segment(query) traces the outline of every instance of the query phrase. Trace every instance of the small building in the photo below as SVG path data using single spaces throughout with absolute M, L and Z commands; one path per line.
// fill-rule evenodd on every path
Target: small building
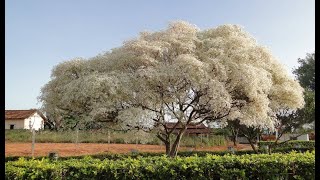
M 280 141 L 294 140 L 309 141 L 309 134 L 304 134 L 300 135 L 298 134 L 286 133 L 288 134 L 284 134 L 280 137 L 279 141 L 282 142 Z
M 202 123 L 197 125 L 193 124 L 190 124 L 188 125 L 186 130 L 184 134 L 187 135 L 193 136 L 196 135 L 196 136 L 203 135 L 209 135 L 211 132 L 211 128 L 210 128 L 206 126 Z M 177 123 L 173 123 L 169 122 L 165 124 L 168 130 L 172 130 L 176 124 Z M 182 127 L 180 123 L 173 132 L 174 134 L 178 134 Z
M 280 137 L 278 141 L 281 142 L 291 140 L 295 140 L 308 141 L 310 140 L 309 135 L 310 134 L 302 134 L 302 135 L 291 133 L 285 133 Z M 259 137 L 257 141 L 275 141 L 277 136 L 276 133 L 272 133 L 274 134 L 262 134 L 261 137 Z M 238 142 L 241 144 L 247 144 L 250 142 L 243 136 L 238 136 Z
M 33 129 L 37 130 L 45 128 L 44 127 L 44 123 L 46 120 L 45 116 L 39 111 L 36 109 L 32 109 L 28 110 L 5 110 L 5 129 Z

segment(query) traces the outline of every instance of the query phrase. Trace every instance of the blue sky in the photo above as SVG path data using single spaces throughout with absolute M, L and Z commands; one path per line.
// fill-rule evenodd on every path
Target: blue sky
M 139 32 L 146 30 L 155 31 L 165 29 L 170 21 L 179 20 L 184 20 L 197 25 L 201 29 L 216 27 L 223 24 L 237 24 L 242 26 L 257 39 L 260 44 L 268 46 L 272 52 L 287 68 L 288 72 L 292 72 L 292 68 L 297 67 L 297 58 L 304 58 L 306 54 L 315 51 L 315 9 L 314 0 L 272 0 L 264 1 L 248 0 L 244 1 L 234 0 L 178 0 L 174 1 L 166 0 L 151 1 L 147 0 L 70 0 L 66 1 L 62 0 L 49 1 L 37 0 L 5 0 L 5 109 L 23 109 L 38 108 L 42 105 L 36 102 L 40 92 L 40 88 L 50 80 L 51 68 L 59 63 L 77 57 L 88 58 L 121 45 L 123 41 L 137 36 Z

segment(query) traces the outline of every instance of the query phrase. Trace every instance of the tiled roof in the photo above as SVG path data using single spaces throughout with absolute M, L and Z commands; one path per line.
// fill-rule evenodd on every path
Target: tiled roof
M 202 123 L 197 125 L 191 124 L 189 124 L 186 129 L 185 134 L 207 134 L 211 133 L 211 129 L 207 127 Z M 166 127 L 169 129 L 173 129 L 173 128 L 176 123 L 168 122 L 167 124 L 166 122 Z M 176 128 L 177 129 L 173 130 L 173 133 L 177 134 L 180 130 L 183 127 L 179 124 Z
M 207 129 L 207 127 L 202 123 L 197 125 L 191 124 L 190 123 L 187 127 L 187 129 Z M 166 126 L 168 129 L 172 129 L 176 123 L 174 123 L 168 122 L 167 124 L 166 122 Z M 176 129 L 180 129 L 181 127 L 180 123 L 176 128 Z
M 28 110 L 5 110 L 5 118 L 6 120 L 15 119 L 20 119 L 22 120 L 27 118 L 31 116 L 36 112 L 38 112 L 38 113 L 43 119 L 47 119 L 43 116 L 44 115 L 36 110 L 38 109 L 32 109 Z
M 211 133 L 211 129 L 209 128 L 205 128 L 207 129 L 186 129 L 185 134 L 209 134 Z M 179 129 L 176 129 L 172 132 L 175 134 L 177 134 L 179 131 Z

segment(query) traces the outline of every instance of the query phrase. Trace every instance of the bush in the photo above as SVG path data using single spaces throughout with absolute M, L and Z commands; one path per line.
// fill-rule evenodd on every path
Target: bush
M 276 145 L 274 149 L 304 149 L 311 149 L 315 147 L 315 141 L 307 141 L 293 140 L 282 144 Z M 261 149 L 264 147 L 268 147 L 266 146 L 270 145 L 274 144 L 274 141 L 261 141 L 257 143 L 260 150 Z
M 266 154 L 240 155 L 242 156 L 228 155 L 221 156 L 211 155 L 207 155 L 203 157 L 194 156 L 188 157 L 178 157 L 173 160 L 164 156 L 150 157 L 125 158 L 120 160 L 111 160 L 107 159 L 101 160 L 88 157 L 80 159 L 72 159 L 60 161 L 51 161 L 47 159 L 36 160 L 34 159 L 29 160 L 22 158 L 16 161 L 7 162 L 5 168 L 5 179 L 191 179 L 285 179 L 288 175 L 290 179 L 314 179 L 315 173 L 315 153 L 313 152 L 300 153 L 292 152 L 289 154 L 274 154 L 270 155 Z
M 146 133 L 142 131 L 130 131 L 125 133 L 116 131 L 110 131 L 110 143 L 123 144 L 153 144 L 158 145 L 162 143 L 154 134 L 150 133 Z M 37 132 L 35 138 L 36 142 L 41 143 L 72 143 L 76 142 L 76 131 L 69 130 L 67 131 L 56 131 L 42 130 Z M 194 147 L 217 146 L 226 144 L 224 136 L 218 135 L 210 135 L 209 138 L 205 137 L 202 138 L 197 136 L 183 136 L 180 146 Z M 80 130 L 78 133 L 78 143 L 108 143 L 108 135 L 107 130 L 102 130 L 97 131 L 93 130 Z M 10 142 L 31 142 L 32 137 L 32 133 L 28 130 L 5 130 L 5 141 Z
M 224 136 L 218 135 L 210 135 L 209 137 L 191 136 L 184 136 L 181 140 L 181 146 L 192 147 L 198 147 L 215 146 L 219 146 L 224 145 L 226 144 Z
M 90 155 L 93 158 L 103 160 L 105 159 L 114 160 L 124 159 L 127 158 L 150 157 L 165 156 L 165 153 L 159 152 L 134 152 L 136 153 L 118 154 L 108 153 L 104 153 L 92 155 Z M 217 155 L 221 156 L 225 155 L 232 154 L 231 152 L 227 151 L 180 151 L 176 154 L 180 157 L 187 157 L 194 156 L 203 157 L 209 155 Z M 297 149 L 293 148 L 294 149 L 288 148 L 279 148 L 281 149 L 276 149 L 272 152 L 277 153 L 291 153 L 292 151 L 301 152 L 305 152 L 314 150 L 314 148 L 301 148 Z M 257 154 L 252 150 L 243 150 L 239 151 L 234 151 L 234 155 L 236 155 Z M 87 155 L 82 156 L 75 156 L 63 157 L 59 157 L 59 160 L 76 159 L 83 159 L 83 158 L 88 156 L 89 155 Z M 8 156 L 10 157 L 5 157 L 5 162 L 18 160 L 21 156 Z M 263 150 L 259 150 L 259 153 L 267 153 L 267 152 Z M 47 157 L 37 157 L 33 159 L 39 159 L 45 158 Z M 31 157 L 23 157 L 26 159 L 32 159 Z
M 27 141 L 31 142 L 32 138 L 32 132 L 29 130 L 21 130 L 15 129 L 13 130 L 5 130 L 5 141 L 14 142 L 29 142 Z

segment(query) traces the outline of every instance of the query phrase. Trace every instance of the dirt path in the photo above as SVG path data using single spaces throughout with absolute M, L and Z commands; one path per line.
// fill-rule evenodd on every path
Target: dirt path
M 165 152 L 165 147 L 159 145 L 123 144 L 108 144 L 86 143 L 80 143 L 77 145 L 73 143 L 35 143 L 35 156 L 47 156 L 50 151 L 58 152 L 59 156 L 71 156 L 84 155 L 88 155 L 111 152 L 112 153 L 127 153 L 133 150 L 137 150 L 140 152 Z M 31 156 L 31 143 L 9 143 L 5 142 L 5 156 Z M 182 147 L 181 146 L 180 150 L 184 150 L 205 151 L 220 151 L 227 150 L 227 146 L 216 146 L 214 147 L 196 148 Z M 251 149 L 249 145 L 239 144 L 237 150 L 244 150 Z

